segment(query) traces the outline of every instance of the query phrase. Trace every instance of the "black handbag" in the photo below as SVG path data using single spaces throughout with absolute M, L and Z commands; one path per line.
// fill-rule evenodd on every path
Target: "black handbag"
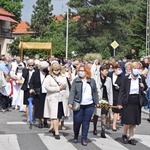
M 36 95 L 40 95 L 41 91 L 41 88 L 34 88 L 35 93 L 34 94 Z
M 34 92 L 35 90 L 34 94 L 36 95 L 40 95 L 43 82 L 44 82 L 45 78 L 44 78 L 41 84 L 41 87 L 37 88 L 34 88 Z
M 144 88 L 141 89 L 140 102 L 141 107 L 142 106 L 146 106 L 148 104 L 148 100 L 146 96 L 146 92 L 142 89 Z M 142 77 L 140 80 L 140 83 L 142 83 Z
M 143 106 L 147 106 L 148 104 L 148 98 L 147 100 L 146 95 L 143 91 L 140 97 L 140 105 Z

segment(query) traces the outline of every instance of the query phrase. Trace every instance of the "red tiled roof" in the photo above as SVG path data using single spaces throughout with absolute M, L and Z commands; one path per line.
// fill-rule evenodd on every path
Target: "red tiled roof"
M 55 18 L 57 21 L 62 21 L 64 17 L 64 16 L 60 14 L 61 15 L 56 15 Z M 74 16 L 72 19 L 76 22 L 81 18 L 79 15 L 78 16 Z
M 10 17 L 14 17 L 15 15 L 1 8 L 0 9 L 0 15 L 9 16 Z
M 13 33 L 14 34 L 28 34 L 35 33 L 33 30 L 32 32 L 28 24 L 26 23 L 28 22 L 25 22 L 21 21 L 14 30 Z
M 64 17 L 63 15 L 56 15 L 55 18 L 57 21 L 62 21 Z
M 0 20 L 5 20 L 5 21 L 17 23 L 18 22 L 13 19 L 7 16 L 4 16 L 0 15 Z
M 80 15 L 73 17 L 73 20 L 76 22 L 82 17 L 78 16 Z

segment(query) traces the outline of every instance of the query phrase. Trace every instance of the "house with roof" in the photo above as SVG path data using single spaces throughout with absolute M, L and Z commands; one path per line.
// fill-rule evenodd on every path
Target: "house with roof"
M 31 30 L 30 25 L 30 23 L 24 21 L 20 21 L 20 22 L 13 31 L 12 33 L 14 37 L 18 38 L 19 37 L 22 35 L 28 34 L 32 36 L 33 34 L 34 36 L 35 32 Z
M 14 38 L 12 35 L 11 27 L 11 23 L 17 23 L 17 21 L 12 18 L 15 17 L 14 14 L 11 13 L 1 8 L 0 9 L 0 55 L 6 55 L 8 54 L 9 46 L 12 42 L 13 42 Z

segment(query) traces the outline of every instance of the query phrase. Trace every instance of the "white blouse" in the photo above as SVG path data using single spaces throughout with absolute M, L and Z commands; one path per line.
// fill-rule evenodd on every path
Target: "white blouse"
M 130 91 L 129 94 L 139 94 L 139 80 L 140 76 L 139 76 L 135 79 L 134 80 L 130 74 L 129 78 L 131 79 Z
M 92 96 L 92 92 L 91 87 L 87 82 L 83 82 L 82 92 L 82 96 L 81 105 L 88 105 L 93 103 Z
M 44 83 L 45 77 L 45 76 L 41 71 L 40 74 L 40 78 L 41 82 L 42 86 L 41 84 L 42 93 L 47 93 L 47 92 L 43 83 Z

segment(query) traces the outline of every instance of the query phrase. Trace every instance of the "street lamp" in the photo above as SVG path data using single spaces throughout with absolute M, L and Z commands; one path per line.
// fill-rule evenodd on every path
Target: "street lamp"
M 68 31 L 69 17 L 69 7 L 67 5 L 67 19 L 66 32 L 66 59 L 68 59 Z M 66 1 L 69 2 L 69 0 Z

